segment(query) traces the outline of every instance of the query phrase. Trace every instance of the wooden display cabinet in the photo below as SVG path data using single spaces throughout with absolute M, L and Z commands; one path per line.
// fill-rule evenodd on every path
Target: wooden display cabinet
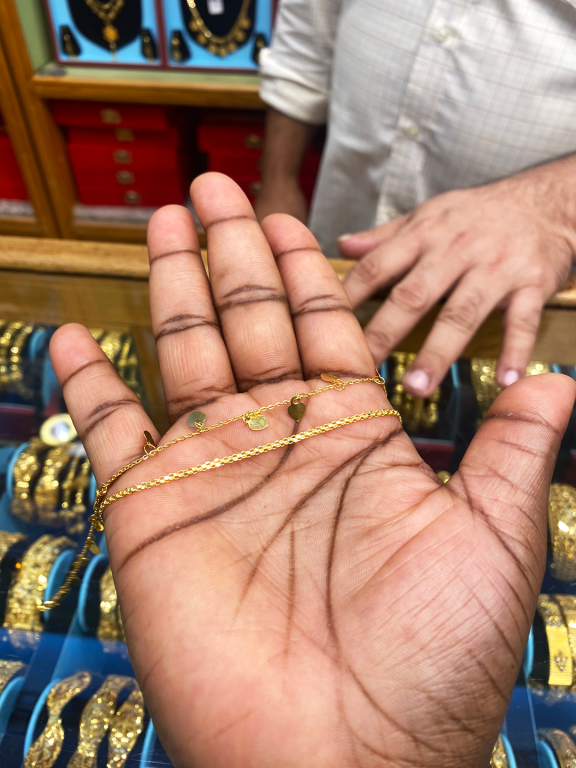
M 83 221 L 75 212 L 77 199 L 63 134 L 53 120 L 49 106 L 50 100 L 71 100 L 79 102 L 96 101 L 237 109 L 263 109 L 258 93 L 259 82 L 257 74 L 167 71 L 91 66 L 61 66 L 54 63 L 49 33 L 42 0 L 0 0 L 0 37 L 41 167 L 59 233 L 63 238 L 123 242 L 144 242 L 146 226 L 142 224 L 117 224 L 110 222 Z

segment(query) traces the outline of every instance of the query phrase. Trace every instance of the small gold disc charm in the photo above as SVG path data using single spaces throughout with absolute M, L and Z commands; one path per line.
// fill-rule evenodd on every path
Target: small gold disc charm
M 110 24 L 107 24 L 102 30 L 102 35 L 105 40 L 109 43 L 115 43 L 119 38 L 119 32 L 117 28 Z
M 192 411 L 188 418 L 188 425 L 196 427 L 197 429 L 201 429 L 203 427 L 206 420 L 206 414 L 200 411 Z
M 289 406 L 288 407 L 288 412 L 289 416 L 297 422 L 300 422 L 304 415 L 306 410 L 306 405 L 300 401 L 296 398 L 292 398 Z
M 322 380 L 336 385 L 335 388 L 338 389 L 345 389 L 346 383 L 342 381 L 338 378 L 330 374 L 326 373 L 322 373 L 320 377 Z
M 260 413 L 254 413 L 249 415 L 249 417 L 245 419 L 245 422 L 250 429 L 255 431 L 264 429 L 268 427 L 268 422 L 265 416 Z

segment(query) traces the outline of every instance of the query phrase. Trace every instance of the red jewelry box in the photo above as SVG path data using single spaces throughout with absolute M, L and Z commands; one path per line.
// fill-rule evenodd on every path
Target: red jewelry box
M 0 198 L 4 199 L 21 200 L 27 200 L 29 196 L 9 137 L 0 127 Z
M 88 102 L 53 101 L 51 105 L 52 113 L 57 124 L 63 126 L 114 128 L 128 128 L 149 131 L 166 131 L 170 126 L 169 110 L 161 106 L 150 106 L 146 105 Z

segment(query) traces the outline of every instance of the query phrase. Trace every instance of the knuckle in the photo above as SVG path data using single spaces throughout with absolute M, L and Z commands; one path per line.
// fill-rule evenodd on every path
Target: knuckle
M 396 341 L 388 331 L 380 327 L 376 326 L 373 327 L 369 326 L 365 331 L 365 338 L 370 350 L 386 353 L 394 348 Z
M 514 333 L 516 336 L 524 335 L 532 337 L 535 336 L 538 330 L 540 322 L 540 312 L 526 312 L 510 318 L 506 325 L 507 330 Z
M 374 255 L 368 255 L 360 260 L 354 269 L 353 273 L 357 280 L 364 284 L 371 286 L 375 285 L 378 281 L 381 273 L 380 260 Z
M 471 332 L 476 328 L 478 321 L 480 308 L 483 298 L 482 293 L 476 292 L 468 295 L 465 301 L 453 305 L 447 304 L 440 313 L 437 321 L 443 323 L 450 325 L 461 331 L 467 332 Z
M 415 277 L 397 284 L 390 293 L 389 300 L 402 309 L 411 313 L 418 314 L 425 311 L 428 305 L 428 291 L 425 282 L 421 279 Z

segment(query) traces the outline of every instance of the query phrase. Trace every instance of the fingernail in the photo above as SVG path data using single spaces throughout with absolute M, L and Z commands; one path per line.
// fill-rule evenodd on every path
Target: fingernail
M 348 239 L 348 238 L 352 236 L 352 233 L 345 233 L 338 237 L 337 240 L 338 243 L 341 243 Z
M 507 371 L 502 378 L 503 384 L 506 388 L 507 387 L 518 381 L 520 377 L 517 371 L 512 369 Z
M 429 377 L 423 370 L 414 370 L 407 373 L 404 377 L 404 385 L 409 386 L 412 390 L 423 393 L 429 388 Z

